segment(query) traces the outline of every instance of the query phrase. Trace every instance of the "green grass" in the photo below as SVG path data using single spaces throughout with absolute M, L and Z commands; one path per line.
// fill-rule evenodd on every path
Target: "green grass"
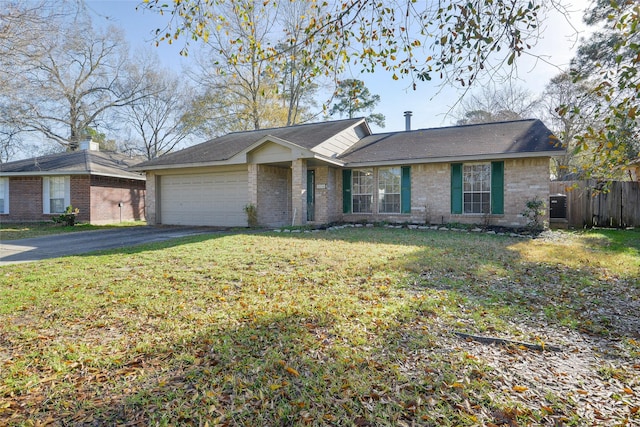
M 94 225 L 83 223 L 77 224 L 74 226 L 67 226 L 51 222 L 23 223 L 0 223 L 0 241 L 21 239 L 45 236 L 48 235 L 74 232 L 109 229 L 111 228 L 126 227 L 146 225 L 145 221 L 137 221 L 135 222 L 127 222 L 105 225 Z
M 475 356 L 444 346 L 442 339 L 453 331 L 481 334 L 500 333 L 535 342 L 535 337 L 519 336 L 513 321 L 534 322 L 541 314 L 553 326 L 567 325 L 590 334 L 614 335 L 625 343 L 627 356 L 637 355 L 636 343 L 622 326 L 610 320 L 584 317 L 584 309 L 596 294 L 606 300 L 639 296 L 640 256 L 634 250 L 639 232 L 570 234 L 561 244 L 476 234 L 360 228 L 321 233 L 204 235 L 127 249 L 0 268 L 0 424 L 33 425 L 54 421 L 62 425 L 118 424 L 167 425 L 377 425 L 473 426 L 512 420 L 520 425 L 541 425 L 545 410 L 523 408 L 513 391 L 495 388 L 493 370 Z M 581 416 L 559 396 L 550 394 L 535 397 L 579 426 Z M 617 367 L 593 373 L 634 383 L 638 374 Z

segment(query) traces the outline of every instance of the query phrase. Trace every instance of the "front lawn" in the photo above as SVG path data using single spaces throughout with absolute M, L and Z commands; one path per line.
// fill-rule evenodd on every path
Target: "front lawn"
M 68 226 L 52 222 L 22 223 L 0 223 L 0 241 L 21 239 L 45 236 L 45 235 L 58 234 L 72 232 L 99 230 L 120 227 L 141 226 L 146 225 L 146 221 L 138 221 L 134 222 L 127 222 L 105 225 L 93 225 L 85 223 L 80 223 L 73 226 Z
M 349 228 L 328 232 L 202 235 L 123 250 L 0 267 L 0 425 L 122 425 L 269 426 L 295 425 L 414 426 L 638 425 L 640 418 L 640 232 L 550 233 L 534 240 L 485 234 L 425 230 Z M 475 337 L 508 339 L 497 345 Z M 519 343 L 535 345 L 543 351 L 529 349 Z

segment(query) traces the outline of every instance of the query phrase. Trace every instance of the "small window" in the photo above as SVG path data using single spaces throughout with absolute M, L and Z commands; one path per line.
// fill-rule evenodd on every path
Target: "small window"
M 389 168 L 380 168 L 378 171 L 378 213 L 401 213 L 401 167 L 391 167 Z
M 372 213 L 373 189 L 373 169 L 354 169 L 352 172 L 352 213 Z
M 9 192 L 8 186 L 9 182 L 8 178 L 4 177 L 0 177 L 0 214 L 5 214 L 9 213 L 9 202 L 8 198 Z
M 463 168 L 463 206 L 465 214 L 486 214 L 490 213 L 491 205 L 491 169 L 490 164 L 465 164 Z

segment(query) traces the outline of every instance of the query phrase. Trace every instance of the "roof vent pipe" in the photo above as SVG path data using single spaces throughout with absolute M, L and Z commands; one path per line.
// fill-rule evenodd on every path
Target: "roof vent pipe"
M 412 111 L 406 111 L 404 112 L 405 122 L 405 129 L 406 131 L 410 131 L 411 129 L 411 123 Z

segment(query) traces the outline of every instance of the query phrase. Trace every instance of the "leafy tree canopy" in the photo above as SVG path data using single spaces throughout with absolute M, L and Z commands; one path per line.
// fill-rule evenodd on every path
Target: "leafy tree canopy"
M 289 36 L 284 51 L 271 45 L 261 45 L 259 37 L 234 40 L 246 48 L 233 57 L 234 61 L 255 61 L 256 47 L 260 56 L 267 57 L 274 62 L 285 62 L 290 50 L 314 46 L 314 69 L 316 73 L 330 73 L 341 70 L 345 64 L 356 61 L 369 71 L 381 67 L 391 72 L 394 79 L 409 75 L 415 85 L 417 80 L 430 80 L 434 77 L 468 86 L 485 70 L 502 63 L 510 64 L 535 42 L 539 30 L 541 11 L 555 2 L 520 0 L 503 1 L 487 0 L 455 1 L 443 2 L 438 1 L 396 0 L 383 2 L 370 0 L 349 0 L 331 3 L 309 0 L 307 14 L 314 18 L 304 21 L 304 31 L 296 37 Z M 182 36 L 188 36 L 182 54 L 187 54 L 189 40 L 207 40 L 226 24 L 227 16 L 219 12 L 230 3 L 247 22 L 252 22 L 256 3 L 252 1 L 214 0 L 175 0 L 170 3 L 163 0 L 144 0 L 139 7 L 159 12 L 170 17 L 166 28 L 156 29 L 157 41 L 171 43 Z M 281 4 L 276 0 L 259 2 L 265 8 L 278 8 Z
M 607 0 L 597 0 L 595 4 L 585 16 L 585 23 L 602 27 L 582 44 L 572 64 L 572 73 L 575 82 L 585 83 L 592 88 L 584 95 L 594 101 L 592 106 L 586 109 L 566 104 L 559 108 L 559 113 L 563 116 L 573 116 L 583 119 L 588 115 L 590 123 L 585 132 L 578 136 L 577 151 L 590 150 L 593 154 L 593 163 L 600 165 L 600 171 L 614 177 L 622 172 L 624 167 L 640 155 L 640 127 L 638 121 L 640 117 L 640 36 L 638 29 L 640 21 L 640 3 L 634 0 L 613 1 Z

